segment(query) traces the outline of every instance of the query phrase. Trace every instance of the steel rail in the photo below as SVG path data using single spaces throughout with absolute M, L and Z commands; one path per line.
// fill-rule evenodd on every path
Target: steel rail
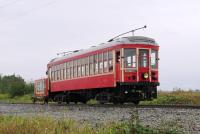
M 110 108 L 114 107 L 123 108 L 169 108 L 190 109 L 200 109 L 200 105 L 191 105 L 187 104 L 189 105 L 177 104 L 166 104 L 160 105 L 162 104 L 156 105 L 136 105 L 128 103 L 127 104 L 119 105 L 115 105 L 111 103 L 105 104 L 72 104 L 74 103 L 69 104 L 61 103 L 63 104 L 51 103 L 47 104 L 39 103 L 34 104 L 32 103 L 12 103 L 0 102 L 0 106 L 1 104 L 10 105 L 8 104 L 13 105 L 37 105 L 35 106 L 39 105 L 43 105 L 56 106 L 75 106 L 79 107 L 77 106 L 90 107 L 106 107 Z

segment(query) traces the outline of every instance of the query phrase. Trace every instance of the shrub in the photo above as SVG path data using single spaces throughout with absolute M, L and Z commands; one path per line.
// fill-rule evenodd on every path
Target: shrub
M 5 93 L 10 94 L 10 95 L 12 98 L 16 96 L 20 96 L 26 94 L 33 93 L 34 87 L 32 83 L 26 83 L 22 77 L 20 76 L 15 76 L 15 73 L 14 75 L 2 76 L 0 74 L 0 93 L 4 93 L 5 95 Z

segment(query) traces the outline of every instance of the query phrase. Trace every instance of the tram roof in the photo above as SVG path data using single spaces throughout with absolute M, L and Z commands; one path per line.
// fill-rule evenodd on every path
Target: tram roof
M 51 64 L 51 63 L 55 62 L 69 58 L 75 57 L 76 56 L 85 54 L 91 52 L 99 50 L 106 48 L 108 48 L 122 44 L 136 44 L 151 45 L 158 46 L 158 45 L 154 39 L 152 38 L 141 36 L 130 36 L 126 37 L 118 38 L 110 42 L 100 44 L 100 45 L 90 47 L 90 48 L 82 50 L 76 51 L 73 52 L 68 54 L 61 57 L 56 58 L 52 59 L 49 63 Z

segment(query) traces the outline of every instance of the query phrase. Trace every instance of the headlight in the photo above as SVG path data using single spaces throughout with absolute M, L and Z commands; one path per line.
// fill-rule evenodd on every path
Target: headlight
M 148 73 L 144 73 L 143 77 L 146 79 L 149 77 Z

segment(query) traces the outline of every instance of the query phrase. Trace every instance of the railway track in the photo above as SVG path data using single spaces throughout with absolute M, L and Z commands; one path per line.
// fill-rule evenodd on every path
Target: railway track
M 79 107 L 77 106 L 86 107 L 110 107 L 127 108 L 132 108 L 130 107 L 137 108 L 177 108 L 182 109 L 180 108 L 185 109 L 200 109 L 200 105 L 188 105 L 178 104 L 180 105 L 174 104 L 166 104 L 160 105 L 162 104 L 156 105 L 137 105 L 126 103 L 128 104 L 119 105 L 115 105 L 110 103 L 106 104 L 63 104 L 51 103 L 47 104 L 39 103 L 35 104 L 31 103 L 8 103 L 0 102 L 0 104 L 4 104 L 9 105 L 9 104 L 20 105 L 41 105 L 58 106 L 75 106 Z

